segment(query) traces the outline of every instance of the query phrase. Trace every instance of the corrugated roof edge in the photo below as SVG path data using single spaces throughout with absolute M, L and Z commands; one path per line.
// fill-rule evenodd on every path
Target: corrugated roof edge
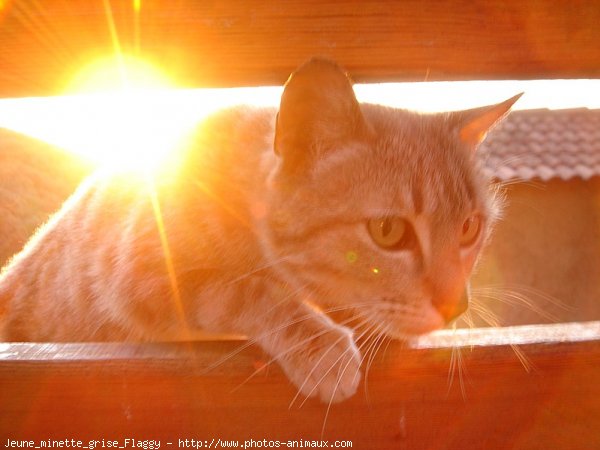
M 545 181 L 556 178 L 564 180 L 579 178 L 586 180 L 600 175 L 600 109 L 577 108 L 560 110 L 539 109 L 515 111 L 510 114 L 506 120 L 490 133 L 480 150 L 484 159 L 484 169 L 491 176 L 501 181 L 538 179 Z

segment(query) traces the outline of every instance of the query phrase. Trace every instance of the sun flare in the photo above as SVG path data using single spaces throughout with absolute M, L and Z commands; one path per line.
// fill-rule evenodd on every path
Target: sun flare
M 174 83 L 162 71 L 150 63 L 140 59 L 124 55 L 116 55 L 105 58 L 100 58 L 83 67 L 67 83 L 65 92 L 75 94 L 79 93 L 120 92 L 142 91 L 147 90 L 171 88 Z
M 151 170 L 159 166 L 176 147 L 184 144 L 186 134 L 206 111 L 194 110 L 180 106 L 184 93 L 175 89 L 174 85 L 164 73 L 147 63 L 133 58 L 123 56 L 95 61 L 81 70 L 66 84 L 65 96 L 3 100 L 0 109 L 0 125 L 34 137 L 83 156 L 95 163 L 112 170 L 131 169 Z
M 113 57 L 95 61 L 78 72 L 69 83 L 66 90 L 71 95 L 55 105 L 69 126 L 69 131 L 58 131 L 49 139 L 50 130 L 44 130 L 46 140 L 84 155 L 101 165 L 114 169 L 152 169 L 161 164 L 164 159 L 182 140 L 186 130 L 192 126 L 193 119 L 173 112 L 167 104 L 174 85 L 163 72 L 145 61 L 122 55 Z
M 166 158 L 176 149 L 187 144 L 189 133 L 201 119 L 217 109 L 239 103 L 250 103 L 258 105 L 275 105 L 281 88 L 193 89 L 178 89 L 165 73 L 147 62 L 134 58 L 121 55 L 97 60 L 81 69 L 64 87 L 65 95 L 52 97 L 21 98 L 0 100 L 0 126 L 31 136 L 87 158 L 98 165 L 113 171 L 132 169 L 150 171 L 162 165 Z
M 217 89 L 180 89 L 168 73 L 145 61 L 117 53 L 109 57 L 97 59 L 84 67 L 64 84 L 65 95 L 52 97 L 0 99 L 0 126 L 37 138 L 87 158 L 95 163 L 111 170 L 132 169 L 151 170 L 162 165 L 176 148 L 189 144 L 186 139 L 195 124 L 214 110 L 236 104 L 252 104 L 258 106 L 277 106 L 282 91 L 281 87 Z M 576 80 L 508 81 L 394 83 L 363 85 L 354 85 L 359 101 L 376 103 L 428 112 L 467 108 L 497 102 L 524 90 L 525 94 L 513 109 L 547 108 L 600 107 L 600 80 Z

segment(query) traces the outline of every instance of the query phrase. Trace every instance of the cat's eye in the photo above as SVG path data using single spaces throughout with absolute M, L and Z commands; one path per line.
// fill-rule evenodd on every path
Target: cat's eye
M 373 219 L 369 219 L 368 224 L 368 230 L 371 237 L 377 245 L 385 249 L 399 249 L 407 246 L 410 241 L 412 235 L 412 231 L 410 225 L 405 219 L 394 216 L 390 216 Z
M 482 225 L 482 221 L 480 215 L 474 214 L 465 220 L 462 226 L 460 241 L 460 246 L 468 246 L 474 243 L 477 239 L 481 231 Z

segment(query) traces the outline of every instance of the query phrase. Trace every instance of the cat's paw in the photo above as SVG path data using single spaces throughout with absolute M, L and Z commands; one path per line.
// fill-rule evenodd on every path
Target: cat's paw
M 340 402 L 354 395 L 358 387 L 361 377 L 360 368 L 361 358 L 360 353 L 353 340 L 352 332 L 344 327 L 336 325 L 328 332 L 310 339 L 299 349 L 279 362 L 290 379 L 297 387 L 300 393 L 308 397 L 317 397 L 324 402 Z

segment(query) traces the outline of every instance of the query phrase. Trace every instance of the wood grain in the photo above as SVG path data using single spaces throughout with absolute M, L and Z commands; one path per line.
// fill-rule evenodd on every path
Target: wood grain
M 182 86 L 280 85 L 302 61 L 313 55 L 330 56 L 344 66 L 357 81 L 486 79 L 587 78 L 600 76 L 600 8 L 595 0 L 514 2 L 499 0 L 440 0 L 435 2 L 375 0 L 206 1 L 180 0 L 117 1 L 63 0 L 21 0 L 0 2 L 0 97 L 59 94 L 77 71 L 96 58 L 113 55 L 116 50 L 141 57 L 163 68 Z M 137 3 L 142 7 L 137 13 L 133 7 Z
M 245 343 L 238 340 L 172 344 L 0 344 L 0 436 L 4 439 L 108 439 L 161 439 L 163 448 L 177 448 L 178 439 L 292 440 L 303 439 L 352 440 L 353 448 L 458 449 L 500 448 L 523 449 L 545 449 L 552 448 L 591 449 L 600 447 L 600 322 L 440 332 L 407 346 L 394 342 L 378 353 L 356 397 L 327 410 L 327 406 L 312 400 L 297 399 L 290 408 L 295 391 L 275 365 L 262 368 L 267 358 L 256 348 L 250 346 L 229 359 Z M 458 353 L 454 346 L 461 348 L 462 373 L 449 378 L 451 361 Z M 512 347 L 514 343 L 527 360 L 529 370 L 525 369 Z

